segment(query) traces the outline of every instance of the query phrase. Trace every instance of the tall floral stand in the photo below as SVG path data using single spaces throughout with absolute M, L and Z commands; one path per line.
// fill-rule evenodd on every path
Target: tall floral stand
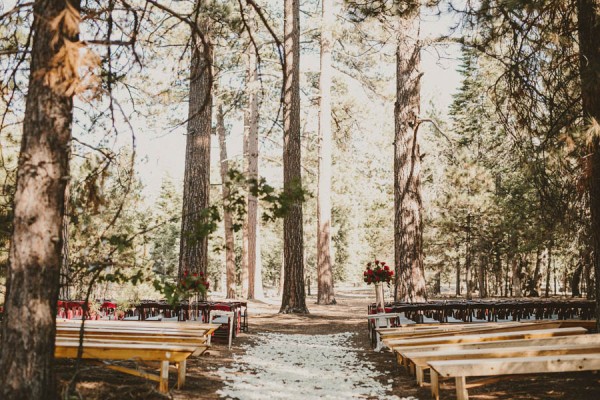
M 374 325 L 372 340 L 374 339 L 374 343 L 375 351 L 380 351 L 384 346 L 380 339 L 379 335 L 376 331 L 377 328 L 388 327 L 388 319 L 383 315 L 378 314 L 385 314 L 385 305 L 384 290 L 383 283 L 375 283 L 376 303 L 376 309 L 377 315 L 374 315 L 373 321 Z
M 383 283 L 379 282 L 380 283 L 375 283 L 376 305 L 377 314 L 378 313 L 384 313 L 385 311 L 385 307 L 384 290 Z

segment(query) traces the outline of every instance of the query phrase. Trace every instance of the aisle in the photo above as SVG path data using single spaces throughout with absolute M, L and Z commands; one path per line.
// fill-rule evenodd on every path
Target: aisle
M 353 348 L 350 339 L 354 333 L 347 332 L 328 335 L 314 335 L 267 333 L 258 333 L 254 344 L 244 346 L 245 355 L 234 355 L 233 368 L 220 368 L 218 372 L 225 385 L 223 389 L 216 392 L 223 398 L 246 400 L 265 399 L 312 400 L 317 399 L 380 399 L 399 400 L 401 397 L 386 395 L 391 389 L 391 385 L 381 383 L 375 379 L 380 374 L 370 362 L 358 358 L 357 349 Z

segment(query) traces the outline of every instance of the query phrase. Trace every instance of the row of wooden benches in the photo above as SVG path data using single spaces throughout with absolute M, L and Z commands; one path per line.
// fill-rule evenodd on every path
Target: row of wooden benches
M 157 381 L 161 393 L 168 392 L 169 367 L 172 363 L 177 369 L 177 385 L 179 389 L 185 384 L 187 359 L 192 355 L 201 355 L 210 345 L 210 337 L 220 325 L 186 322 L 101 321 L 85 321 L 81 332 L 82 321 L 70 320 L 57 320 L 55 358 L 80 358 L 93 360 L 107 368 Z M 129 368 L 111 363 L 120 360 L 130 360 L 140 362 L 158 362 L 160 371 L 158 375 L 138 369 Z
M 455 378 L 457 400 L 468 400 L 468 388 L 481 385 L 487 382 L 498 380 L 502 376 L 521 374 L 600 370 L 600 334 L 589 334 L 587 330 L 595 328 L 595 321 L 570 320 L 566 321 L 517 322 L 470 324 L 424 324 L 393 328 L 378 328 L 377 332 L 384 344 L 394 352 L 399 363 L 416 376 L 417 383 L 422 387 L 425 383 L 425 374 L 429 369 L 432 395 L 436 400 L 440 398 L 440 378 Z M 473 384 L 467 385 L 466 378 L 473 377 L 488 377 Z

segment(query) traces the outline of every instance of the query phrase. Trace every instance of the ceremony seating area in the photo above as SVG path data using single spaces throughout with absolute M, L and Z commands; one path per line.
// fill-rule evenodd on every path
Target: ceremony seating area
M 210 347 L 211 336 L 220 325 L 190 322 L 166 322 L 67 320 L 58 319 L 57 324 L 55 358 L 81 358 L 91 360 L 107 368 L 141 377 L 158 382 L 161 394 L 168 392 L 169 368 L 172 364 L 177 370 L 177 387 L 181 388 L 185 383 L 187 358 L 200 355 Z M 148 372 L 138 367 L 134 369 L 113 363 L 122 360 L 136 361 L 141 363 L 158 362 L 159 374 Z
M 588 333 L 594 329 L 596 321 L 586 320 L 546 320 L 542 321 L 492 323 L 442 323 L 416 324 L 391 328 L 376 328 L 376 333 L 386 347 L 393 351 L 399 364 L 416 377 L 416 383 L 420 386 L 426 385 L 426 373 L 429 372 L 431 393 L 436 400 L 440 398 L 441 380 L 449 378 L 454 378 L 457 400 L 468 400 L 468 389 L 488 383 L 494 382 L 511 375 L 600 370 L 600 334 Z M 486 377 L 475 382 L 467 383 L 466 378 Z

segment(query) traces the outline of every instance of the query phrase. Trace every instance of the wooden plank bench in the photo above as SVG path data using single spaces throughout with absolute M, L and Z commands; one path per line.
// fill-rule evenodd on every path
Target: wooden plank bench
M 164 347 L 172 349 L 184 349 L 187 355 L 183 361 L 175 360 L 178 371 L 178 386 L 180 387 L 185 383 L 186 359 L 191 355 L 200 355 L 209 348 L 211 335 L 220 326 L 213 324 L 171 323 L 153 322 L 138 322 L 121 324 L 121 321 L 86 321 L 84 326 L 83 339 L 84 358 L 97 358 L 101 360 L 116 360 L 131 359 L 143 361 L 157 361 L 161 363 L 161 374 L 158 376 L 123 367 L 111 365 L 104 365 L 109 368 L 159 381 L 159 390 L 168 390 L 168 384 L 163 377 L 165 373 L 168 380 L 169 353 L 164 351 Z M 57 322 L 57 345 L 62 344 L 60 356 L 64 358 L 77 357 L 77 351 L 71 348 L 78 348 L 81 328 L 81 321 Z M 187 354 L 190 349 L 191 353 Z
M 481 333 L 506 332 L 530 330 L 547 329 L 564 328 L 564 321 L 544 321 L 542 322 L 527 322 L 486 324 L 470 327 L 461 326 L 456 329 L 451 327 L 443 328 L 436 330 L 429 329 L 425 331 L 411 332 L 406 332 L 390 334 L 384 336 L 383 340 L 386 345 L 400 339 L 421 338 L 427 337 L 446 336 L 472 334 Z M 578 327 L 574 323 L 570 323 L 567 327 Z
M 600 353 L 600 335 L 586 335 L 595 337 L 581 343 L 567 344 L 557 344 L 549 342 L 545 343 L 541 342 L 535 346 L 497 347 L 481 349 L 448 350 L 428 352 L 405 352 L 401 355 L 414 365 L 416 378 L 419 386 L 423 386 L 424 380 L 424 371 L 430 368 L 428 364 L 431 361 L 458 360 L 469 359 L 496 358 L 527 357 L 546 355 L 579 354 Z
M 130 343 L 118 341 L 99 342 L 93 341 L 83 341 L 81 357 L 85 359 L 106 360 L 157 361 L 161 364 L 159 376 L 134 369 L 113 365 L 103 365 L 108 368 L 159 382 L 159 390 L 162 394 L 168 392 L 169 363 L 175 363 L 178 373 L 177 387 L 181 387 L 185 384 L 187 358 L 195 352 L 198 347 L 159 343 Z M 55 358 L 77 358 L 80 344 L 78 340 L 71 340 L 59 338 L 55 344 Z
M 560 355 L 529 357 L 498 358 L 438 361 L 431 361 L 429 364 L 431 368 L 431 392 L 434 399 L 439 400 L 439 377 L 455 378 L 457 400 L 468 400 L 468 392 L 466 382 L 466 377 L 483 376 L 493 376 L 523 374 L 561 372 L 600 370 L 600 354 L 575 354 L 573 355 Z
M 397 354 L 398 362 L 408 368 L 407 360 L 402 358 L 402 350 L 411 347 L 420 347 L 452 344 L 456 345 L 460 344 L 475 343 L 494 342 L 511 340 L 536 339 L 560 336 L 581 335 L 588 331 L 584 328 L 579 327 L 569 328 L 543 329 L 536 330 L 509 332 L 498 332 L 466 335 L 444 336 L 427 338 L 403 339 L 392 341 L 387 345 Z
M 499 332 L 472 334 L 453 335 L 419 338 L 390 340 L 389 343 L 391 348 L 396 351 L 402 347 L 422 345 L 450 344 L 482 342 L 501 340 L 536 338 L 582 334 L 587 332 L 586 328 L 576 327 L 571 328 L 539 329 L 510 332 Z
M 401 339 L 409 339 L 428 338 L 448 336 L 470 335 L 475 334 L 510 332 L 543 329 L 555 329 L 560 328 L 560 323 L 552 322 L 553 323 L 531 325 L 529 324 L 517 324 L 501 326 L 488 327 L 468 329 L 455 330 L 432 332 L 420 332 L 416 334 L 406 334 L 402 336 L 397 336 L 390 338 L 386 338 L 384 341 L 388 346 Z

